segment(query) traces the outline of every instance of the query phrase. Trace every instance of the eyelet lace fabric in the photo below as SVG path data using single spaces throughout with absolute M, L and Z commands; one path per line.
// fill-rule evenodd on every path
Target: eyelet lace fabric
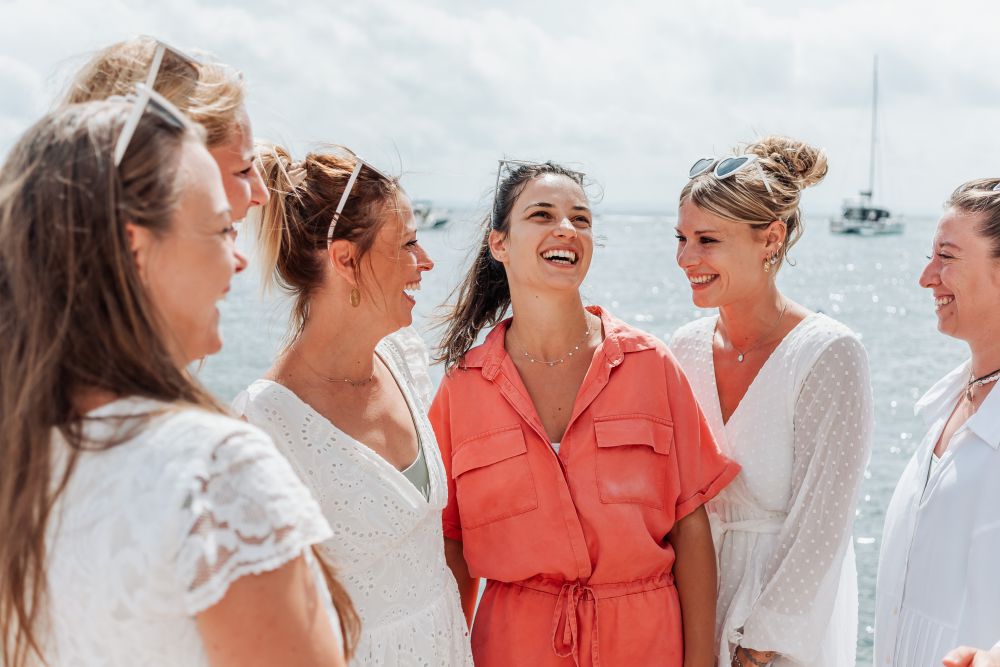
M 330 599 L 309 547 L 329 537 L 331 532 L 315 501 L 263 432 L 243 422 L 191 408 L 175 408 L 149 400 L 125 398 L 89 414 L 98 419 L 87 426 L 87 436 L 98 442 L 127 423 L 142 424 L 133 438 L 109 449 L 82 453 L 48 527 L 46 656 L 51 665 L 122 666 L 208 665 L 194 617 L 223 598 L 230 584 L 244 576 L 274 570 L 302 554 L 310 565 L 321 601 Z M 327 601 L 327 616 L 339 635 L 335 611 Z M 160 413 L 143 424 L 142 415 Z
M 443 463 L 427 414 L 430 380 L 426 378 L 427 397 L 421 396 L 421 382 L 414 378 L 427 374 L 426 348 L 413 331 L 403 330 L 384 339 L 375 350 L 398 382 L 408 403 L 426 459 L 430 480 L 430 496 L 428 501 L 404 475 L 368 447 L 346 435 L 285 387 L 267 380 L 257 380 L 234 401 L 234 409 L 270 435 L 315 496 L 331 526 L 334 535 L 320 546 L 320 554 L 334 566 L 362 620 L 362 632 L 352 665 L 392 666 L 401 665 L 453 666 L 472 665 L 471 649 L 455 581 L 444 560 L 441 515 L 448 495 Z
M 670 346 L 688 377 L 723 452 L 742 466 L 741 474 L 708 505 L 719 561 L 717 636 L 721 665 L 730 664 L 729 648 L 737 643 L 759 650 L 778 651 L 774 666 L 846 667 L 855 664 L 858 598 L 852 531 L 860 484 L 872 445 L 873 411 L 867 357 L 863 346 L 848 328 L 823 314 L 812 314 L 791 331 L 772 352 L 727 423 L 723 424 L 715 375 L 712 344 L 717 317 L 706 317 L 686 325 L 676 332 Z

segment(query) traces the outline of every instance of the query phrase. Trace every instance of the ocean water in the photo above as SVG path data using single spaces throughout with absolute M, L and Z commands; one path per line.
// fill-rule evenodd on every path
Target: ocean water
M 778 281 L 785 295 L 814 310 L 822 311 L 852 327 L 862 338 L 869 355 L 876 410 L 876 427 L 873 453 L 864 480 L 854 529 L 859 575 L 860 602 L 858 664 L 871 663 L 875 577 L 883 516 L 894 485 L 923 433 L 923 425 L 913 414 L 913 404 L 928 387 L 967 356 L 966 346 L 937 332 L 932 297 L 916 283 L 926 260 L 935 224 L 935 218 L 909 219 L 905 235 L 867 238 L 830 235 L 825 218 L 806 219 L 804 237 L 790 252 L 796 266 L 784 266 Z M 602 214 L 594 222 L 599 245 L 583 290 L 585 302 L 601 304 L 623 319 L 666 340 L 679 325 L 710 312 L 697 310 L 690 302 L 690 290 L 674 260 L 673 218 L 664 216 Z M 200 372 L 203 381 L 219 396 L 228 401 L 267 368 L 283 337 L 287 315 L 287 300 L 274 296 L 262 297 L 252 256 L 250 269 L 234 281 L 233 289 L 223 308 L 224 351 L 206 361 Z M 415 313 L 415 323 L 431 345 L 437 340 L 428 321 L 461 278 L 479 229 L 472 212 L 459 213 L 445 230 L 420 232 L 420 240 L 437 265 L 424 279 Z M 432 367 L 432 375 L 440 378 L 440 367 Z M 251 245 L 246 234 L 240 243 Z

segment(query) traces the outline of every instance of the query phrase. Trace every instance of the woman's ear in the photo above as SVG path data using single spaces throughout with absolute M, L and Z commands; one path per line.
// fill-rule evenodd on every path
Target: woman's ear
M 773 220 L 765 230 L 766 249 L 770 252 L 775 252 L 786 244 L 787 232 L 787 228 L 786 223 L 780 220 Z
M 488 244 L 491 254 L 496 261 L 503 263 L 508 259 L 509 254 L 506 245 L 507 239 L 506 235 L 496 230 L 490 230 L 488 238 Z
M 127 221 L 125 227 L 126 236 L 136 269 L 141 279 L 146 280 L 149 269 L 149 259 L 151 250 L 155 241 L 155 237 L 152 231 L 146 228 Z
M 339 239 L 332 242 L 327 250 L 329 260 L 335 272 L 351 285 L 356 287 L 357 279 L 357 250 L 355 244 L 343 239 Z

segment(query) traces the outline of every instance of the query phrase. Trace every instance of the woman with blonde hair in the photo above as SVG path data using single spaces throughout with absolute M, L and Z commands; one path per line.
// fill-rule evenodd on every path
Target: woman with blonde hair
M 427 399 L 420 378 L 427 366 L 403 331 L 412 323 L 412 311 L 423 274 L 434 264 L 419 244 L 410 201 L 398 183 L 348 151 L 330 148 L 294 160 L 286 149 L 274 147 L 260 153 L 263 173 L 272 198 L 255 221 L 265 284 L 282 288 L 294 300 L 286 345 L 264 377 L 252 383 L 233 403 L 247 420 L 268 432 L 319 502 L 334 534 L 319 549 L 324 558 L 336 566 L 358 610 L 363 629 L 355 659 L 357 665 L 471 665 L 471 654 L 455 582 L 444 562 L 441 516 L 448 492 L 441 457 L 427 417 Z
M 964 183 L 952 192 L 932 240 L 931 254 L 918 282 L 933 300 L 939 332 L 967 343 L 970 357 L 941 379 L 917 403 L 914 410 L 928 425 L 927 433 L 903 472 L 886 511 L 876 590 L 875 659 L 878 665 L 905 667 L 945 664 L 951 667 L 985 667 L 1000 664 L 1000 570 L 997 566 L 1000 538 L 1000 392 L 1000 269 L 1000 178 L 983 178 Z
M 75 75 L 64 98 L 64 103 L 71 104 L 129 94 L 137 83 L 144 83 L 158 92 L 205 130 L 207 147 L 220 170 L 233 221 L 242 220 L 250 207 L 266 204 L 267 194 L 254 159 L 254 143 L 252 129 L 245 102 L 245 86 L 242 74 L 232 67 L 206 59 L 196 59 L 152 37 L 144 36 L 113 44 L 96 53 Z
M 192 666 L 343 665 L 345 650 L 338 626 L 346 631 L 348 655 L 355 625 L 347 596 L 312 556 L 311 547 L 331 534 L 314 500 L 263 432 L 231 417 L 187 372 L 188 363 L 220 349 L 217 305 L 246 261 L 238 250 L 219 171 L 204 146 L 201 131 L 164 99 L 143 88 L 137 100 L 110 100 L 65 106 L 33 125 L 11 151 L 0 172 L 0 448 L 0 662 L 10 667 L 38 664 Z
M 857 337 L 844 325 L 791 301 L 778 287 L 775 278 L 791 247 L 802 234 L 801 190 L 821 181 L 827 171 L 826 154 L 804 142 L 783 137 L 766 137 L 727 158 L 703 158 L 694 164 L 681 194 L 677 228 L 677 262 L 689 281 L 695 306 L 718 309 L 718 315 L 697 320 L 678 329 L 670 345 L 688 376 L 722 450 L 742 466 L 741 475 L 708 504 L 720 570 L 716 639 L 720 666 L 853 666 L 856 652 L 857 582 L 851 535 L 857 496 L 871 446 L 873 416 L 867 357 Z

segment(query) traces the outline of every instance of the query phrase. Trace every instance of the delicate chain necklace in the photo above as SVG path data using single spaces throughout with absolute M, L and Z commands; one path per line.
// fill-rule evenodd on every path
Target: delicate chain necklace
M 554 360 L 536 359 L 530 355 L 528 351 L 522 346 L 518 344 L 525 359 L 532 363 L 537 363 L 542 364 L 550 368 L 562 364 L 575 354 L 574 353 L 579 351 L 581 346 L 588 340 L 592 332 L 588 322 L 587 330 L 581 339 L 561 358 Z
M 998 369 L 977 379 L 970 370 L 970 379 L 967 384 L 966 397 L 970 403 L 972 402 L 974 389 L 1000 380 L 1000 369 Z
M 785 301 L 777 318 L 774 324 L 764 335 L 759 338 L 757 343 L 750 347 L 742 351 L 734 345 L 731 340 L 729 341 L 730 347 L 738 353 L 737 361 L 742 363 L 746 355 L 750 352 L 756 349 L 765 343 L 773 332 L 777 329 L 787 309 L 787 301 Z
M 328 383 L 343 383 L 347 384 L 353 388 L 359 388 L 367 386 L 375 380 L 376 367 L 373 362 L 373 369 L 371 375 L 360 380 L 356 380 L 349 378 L 335 378 L 327 376 L 315 369 L 309 362 L 302 358 L 303 363 L 318 377 L 322 380 Z

